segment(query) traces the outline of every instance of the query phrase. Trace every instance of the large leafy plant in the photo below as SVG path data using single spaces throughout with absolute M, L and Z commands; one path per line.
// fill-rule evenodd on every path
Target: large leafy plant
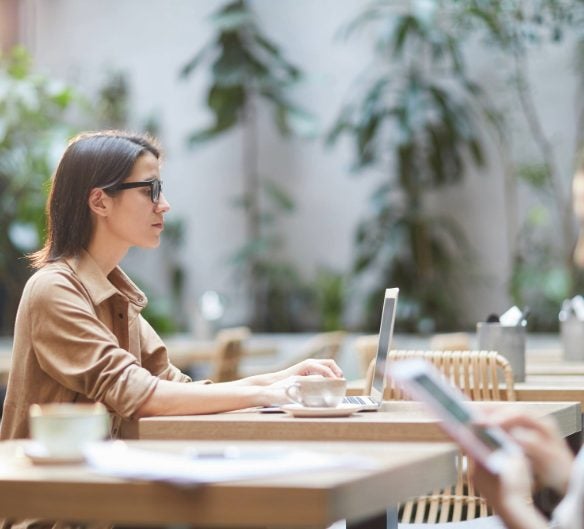
M 195 130 L 189 138 L 190 145 L 197 145 L 237 128 L 242 131 L 242 174 L 244 181 L 244 194 L 237 199 L 237 205 L 244 211 L 246 234 L 244 243 L 233 256 L 232 262 L 248 282 L 254 329 L 281 330 L 293 328 L 295 323 L 294 300 L 303 296 L 300 278 L 294 267 L 278 258 L 283 242 L 278 233 L 278 220 L 285 214 L 290 214 L 294 209 L 294 202 L 284 188 L 274 179 L 259 173 L 259 146 L 258 113 L 265 107 L 271 107 L 275 125 L 281 134 L 311 134 L 313 126 L 310 116 L 291 101 L 289 93 L 301 78 L 301 71 L 289 62 L 277 46 L 261 31 L 257 17 L 246 0 L 237 0 L 226 3 L 210 19 L 215 31 L 213 38 L 182 69 L 181 75 L 186 78 L 205 65 L 210 65 L 211 80 L 207 93 L 207 104 L 213 116 L 213 121 L 209 126 Z
M 530 305 L 532 309 L 531 324 L 536 328 L 548 330 L 557 327 L 557 316 L 562 300 L 582 290 L 584 284 L 581 271 L 577 269 L 571 257 L 576 237 L 574 219 L 571 204 L 571 180 L 584 146 L 584 108 L 581 104 L 574 114 L 576 135 L 575 147 L 570 164 L 559 158 L 559 146 L 548 130 L 535 96 L 535 81 L 529 70 L 530 61 L 547 44 L 563 44 L 577 36 L 574 59 L 575 73 L 580 79 L 580 89 L 584 78 L 584 35 L 581 30 L 584 19 L 584 4 L 578 0 L 535 0 L 531 2 L 490 0 L 456 0 L 457 20 L 465 30 L 476 32 L 483 37 L 490 50 L 504 53 L 509 59 L 502 69 L 507 74 L 508 84 L 513 90 L 516 106 L 527 125 L 527 131 L 537 153 L 528 163 L 520 162 L 511 166 L 515 184 L 531 191 L 532 203 L 525 217 L 516 221 L 519 226 L 517 233 L 512 233 L 515 242 L 512 249 L 514 265 L 510 283 L 510 294 L 517 305 Z M 511 134 L 506 134 L 505 145 L 508 150 L 512 144 Z M 516 204 L 514 209 L 509 215 L 517 217 Z
M 464 43 L 449 24 L 438 16 L 437 4 L 432 2 L 413 2 L 408 9 L 397 10 L 392 1 L 377 1 L 369 4 L 346 29 L 346 37 L 353 37 L 356 31 L 365 29 L 376 34 L 372 66 L 358 80 L 360 88 L 342 110 L 329 136 L 331 143 L 343 136 L 350 138 L 355 147 L 354 171 L 360 172 L 367 169 L 380 171 L 386 176 L 371 196 L 371 214 L 360 222 L 356 234 L 354 272 L 367 276 L 374 286 L 369 297 L 368 324 L 373 329 L 378 321 L 378 300 L 382 289 L 393 284 L 400 287 L 402 329 L 425 331 L 457 325 L 461 316 L 456 295 L 464 279 L 462 271 L 469 268 L 472 251 L 462 231 L 453 218 L 431 213 L 426 199 L 428 192 L 458 183 L 463 179 L 467 164 L 483 165 L 481 126 L 495 123 L 495 116 L 479 85 L 467 75 L 462 51 Z
M 46 184 L 70 132 L 63 117 L 75 97 L 70 87 L 33 71 L 28 53 L 22 47 L 16 47 L 7 55 L 0 58 L 0 306 L 0 332 L 6 334 L 11 333 L 15 312 L 23 286 L 30 274 L 29 269 L 23 255 L 38 248 L 42 240 L 44 229 L 44 207 L 46 199 Z

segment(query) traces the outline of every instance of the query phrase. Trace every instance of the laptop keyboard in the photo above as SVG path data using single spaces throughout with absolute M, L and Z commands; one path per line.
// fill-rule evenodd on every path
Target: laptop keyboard
M 345 396 L 343 402 L 348 404 L 363 405 L 369 405 L 371 404 L 371 400 L 369 397 L 351 396 Z

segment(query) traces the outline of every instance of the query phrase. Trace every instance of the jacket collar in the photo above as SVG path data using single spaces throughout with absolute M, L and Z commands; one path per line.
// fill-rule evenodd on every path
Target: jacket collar
M 86 289 L 94 304 L 98 305 L 115 295 L 121 295 L 131 303 L 135 305 L 140 309 L 147 305 L 147 299 L 145 295 L 125 273 L 118 265 L 107 277 L 99 267 L 95 261 L 87 251 L 83 250 L 78 256 L 70 257 L 64 259 L 65 263 L 74 271 Z

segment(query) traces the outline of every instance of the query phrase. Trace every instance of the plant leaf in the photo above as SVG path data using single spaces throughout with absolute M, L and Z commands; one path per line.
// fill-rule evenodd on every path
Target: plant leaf
M 275 204 L 278 209 L 287 213 L 291 213 L 295 209 L 295 205 L 292 199 L 285 189 L 272 180 L 266 179 L 263 185 L 264 190 L 267 196 L 273 204 Z

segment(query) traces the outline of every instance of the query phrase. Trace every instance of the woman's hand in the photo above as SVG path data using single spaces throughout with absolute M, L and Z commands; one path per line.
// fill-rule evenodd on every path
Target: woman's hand
M 547 522 L 539 512 L 534 508 L 531 496 L 532 483 L 529 462 L 523 454 L 515 454 L 510 456 L 500 474 L 494 474 L 476 462 L 472 478 L 478 490 L 504 522 L 507 529 L 543 529 L 548 527 Z
M 529 462 L 525 456 L 518 453 L 509 456 L 500 473 L 495 474 L 481 465 L 479 461 L 475 461 L 474 470 L 472 478 L 481 494 L 494 509 L 498 512 L 504 511 L 508 504 L 531 504 L 532 486 L 531 472 Z
M 524 415 L 513 410 L 504 410 L 498 409 L 489 413 L 488 419 L 489 423 L 495 424 L 507 431 L 514 440 L 520 445 L 529 461 L 537 483 L 540 485 L 552 488 L 561 495 L 565 494 L 567 489 L 574 458 L 574 456 L 566 443 L 559 433 L 556 425 L 549 419 L 538 419 Z
M 505 465 L 500 474 L 493 474 L 483 467 L 477 462 L 473 478 L 478 490 L 501 518 L 508 529 L 532 529 L 547 528 L 547 521 L 532 504 L 531 497 L 534 476 L 542 484 L 553 488 L 563 495 L 566 491 L 574 458 L 563 438 L 559 434 L 555 425 L 550 421 L 530 417 L 513 410 L 493 406 L 487 410 L 487 414 L 482 423 L 498 426 L 505 430 L 522 449 L 523 453 L 509 456 L 509 462 Z
M 343 372 L 333 359 L 308 359 L 283 370 L 278 372 L 274 375 L 280 375 L 282 379 L 294 376 L 298 376 L 319 375 L 328 378 L 343 378 Z
M 306 376 L 320 376 L 328 378 L 343 378 L 343 372 L 333 359 L 306 359 L 288 368 L 275 372 L 251 376 L 237 381 L 227 383 L 227 384 L 244 385 L 253 385 L 264 386 L 276 384 L 291 377 Z
M 271 400 L 271 404 L 278 404 L 289 403 L 290 399 L 285 392 L 287 388 L 302 379 L 342 378 L 342 372 L 338 366 L 333 360 L 325 359 L 308 359 L 286 369 L 272 374 L 273 380 L 266 388 L 270 395 Z

